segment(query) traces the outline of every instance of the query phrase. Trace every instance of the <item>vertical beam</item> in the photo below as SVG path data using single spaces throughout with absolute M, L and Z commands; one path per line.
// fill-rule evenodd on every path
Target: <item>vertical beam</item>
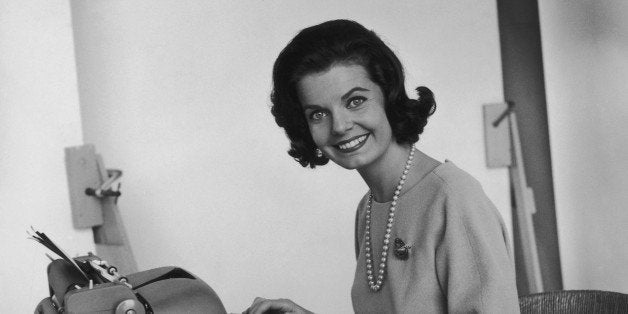
M 513 206 L 513 219 L 516 223 L 517 237 L 517 245 L 516 252 L 519 258 L 516 260 L 518 271 L 518 282 L 525 282 L 527 289 L 526 293 L 538 293 L 543 291 L 543 285 L 538 254 L 538 248 L 535 229 L 533 222 L 533 217 L 536 212 L 534 195 L 533 190 L 528 185 L 525 172 L 525 164 L 523 161 L 520 134 L 518 127 L 517 118 L 515 113 L 509 113 L 508 116 L 510 126 L 510 130 L 512 154 L 514 155 L 513 162 L 509 169 L 512 192 L 514 199 L 515 206 Z M 521 273 L 525 273 L 525 281 L 521 280 Z
M 556 220 L 547 116 L 538 8 L 536 0 L 497 0 L 505 99 L 516 104 L 514 110 L 518 118 L 526 175 L 529 186 L 535 191 L 535 203 L 537 212 L 534 216 L 534 220 L 544 290 L 562 290 L 562 278 L 556 224 Z M 521 279 L 524 271 L 517 265 L 518 290 L 520 295 L 527 294 L 529 290 L 528 283 Z M 515 258 L 521 257 L 516 245 L 521 242 L 517 234 L 522 231 L 515 228 Z

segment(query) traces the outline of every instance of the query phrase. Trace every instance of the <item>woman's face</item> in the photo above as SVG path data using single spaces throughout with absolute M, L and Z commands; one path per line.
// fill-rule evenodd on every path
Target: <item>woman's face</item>
M 377 161 L 385 154 L 389 147 L 394 142 L 391 128 L 385 113 L 385 101 L 381 88 L 370 79 L 367 71 L 361 65 L 340 64 L 331 67 L 328 71 L 306 75 L 299 81 L 298 88 L 299 97 L 314 142 L 325 155 L 337 164 L 348 169 L 360 169 Z

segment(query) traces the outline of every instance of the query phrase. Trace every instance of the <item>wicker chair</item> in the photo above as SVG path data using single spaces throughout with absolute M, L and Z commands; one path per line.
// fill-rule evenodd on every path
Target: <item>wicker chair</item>
M 520 310 L 522 314 L 559 313 L 572 314 L 587 313 L 628 313 L 628 294 L 607 291 L 589 290 L 564 290 L 562 291 L 553 291 L 534 294 L 519 297 Z

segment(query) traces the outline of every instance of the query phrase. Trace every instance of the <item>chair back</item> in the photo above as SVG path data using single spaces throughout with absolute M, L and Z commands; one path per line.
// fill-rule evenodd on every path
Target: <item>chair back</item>
M 628 294 L 607 291 L 591 290 L 561 290 L 538 293 L 519 297 L 520 310 L 522 314 L 527 314 L 566 313 L 572 314 L 621 313 L 628 313 Z

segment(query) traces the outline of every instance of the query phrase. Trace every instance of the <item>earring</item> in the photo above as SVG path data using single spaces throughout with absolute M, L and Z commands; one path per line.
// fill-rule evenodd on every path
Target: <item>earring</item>
M 323 154 L 321 150 L 317 148 L 315 151 L 316 157 L 320 158 L 323 157 Z

